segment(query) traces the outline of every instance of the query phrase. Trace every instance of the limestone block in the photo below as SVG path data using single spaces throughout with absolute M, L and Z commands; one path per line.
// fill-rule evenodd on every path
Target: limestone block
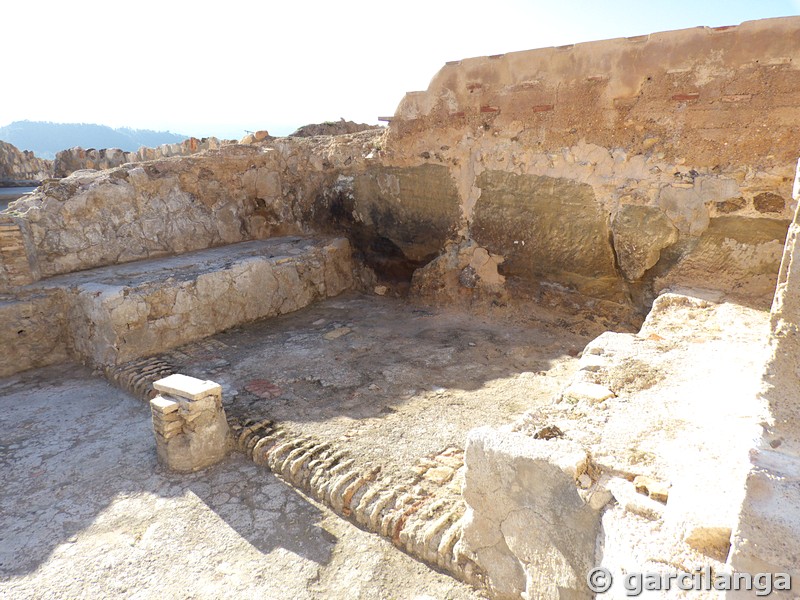
M 414 167 L 402 168 L 380 167 L 355 177 L 353 205 L 348 212 L 354 214 L 355 221 L 364 231 L 390 241 L 409 259 L 415 261 L 427 260 L 441 251 L 447 239 L 455 232 L 460 216 L 458 190 L 446 166 L 429 164 Z
M 153 388 L 162 393 L 152 399 L 150 403 L 157 452 L 160 462 L 169 469 L 181 472 L 196 471 L 215 464 L 224 458 L 230 447 L 230 434 L 221 399 L 221 386 L 211 381 L 205 381 L 179 374 L 174 374 L 153 383 Z
M 659 199 L 659 204 L 675 226 L 683 233 L 694 236 L 699 235 L 709 226 L 709 214 L 705 202 L 705 198 L 694 188 L 683 188 L 669 185 L 662 190 Z
M 586 452 L 575 443 L 564 439 L 536 440 L 526 435 L 485 427 L 471 431 L 467 439 L 464 496 L 468 506 L 468 516 L 458 551 L 473 560 L 487 575 L 491 594 L 500 598 L 591 598 L 585 586 L 585 574 L 594 563 L 595 545 L 599 527 L 599 513 L 583 501 L 575 482 L 588 471 L 590 464 Z
M 634 281 L 640 279 L 648 269 L 652 268 L 658 262 L 662 250 L 678 240 L 678 230 L 659 208 L 633 205 L 624 205 L 619 210 L 612 223 L 613 242 L 619 266 L 627 280 Z
M 735 216 L 725 216 L 712 219 L 708 227 L 694 244 L 688 247 L 673 268 L 655 280 L 655 291 L 661 291 L 675 285 L 726 290 L 748 300 L 758 299 L 762 308 L 768 308 L 764 299 L 772 297 L 770 290 L 774 290 L 788 226 L 787 222 L 778 220 Z
M 180 374 L 174 374 L 153 383 L 153 388 L 162 393 L 180 397 L 190 400 L 198 400 L 210 395 L 221 397 L 221 386 L 211 381 L 203 381 Z
M 570 385 L 564 392 L 562 396 L 564 401 L 575 403 L 586 401 L 592 404 L 596 404 L 610 398 L 614 397 L 614 393 L 606 387 L 595 383 L 579 381 Z
M 569 179 L 532 175 L 523 175 L 494 170 L 483 172 L 476 180 L 481 192 L 475 206 L 471 235 L 477 243 L 491 253 L 504 257 L 504 273 L 526 279 L 548 279 L 562 282 L 594 296 L 616 298 L 619 284 L 612 251 L 607 213 L 598 201 L 592 187 Z

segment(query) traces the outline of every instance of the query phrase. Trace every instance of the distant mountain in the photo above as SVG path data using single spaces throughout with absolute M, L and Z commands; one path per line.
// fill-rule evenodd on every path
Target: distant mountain
M 190 137 L 169 132 L 123 128 L 116 129 L 102 125 L 78 123 L 58 123 L 35 121 L 18 121 L 0 128 L 0 140 L 10 143 L 20 149 L 33 151 L 37 157 L 53 159 L 58 151 L 77 146 L 87 149 L 118 148 L 128 152 L 135 151 L 141 146 L 154 147 L 164 144 L 180 142 Z

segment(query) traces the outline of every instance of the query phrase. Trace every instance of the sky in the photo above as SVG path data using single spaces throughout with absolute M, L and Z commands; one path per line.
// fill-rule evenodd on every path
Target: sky
M 303 124 L 342 119 L 375 124 L 379 116 L 391 116 L 406 91 L 424 90 L 437 71 L 449 60 L 691 27 L 731 25 L 754 19 L 800 14 L 800 0 L 405 0 L 401 2 L 348 0 L 317 2 L 298 0 L 226 0 L 218 2 L 171 0 L 124 2 L 74 0 L 69 2 L 5 0 L 0 11 L 5 70 L 0 83 L 0 126 L 19 120 L 98 123 L 111 126 L 163 130 L 199 137 L 242 138 L 246 132 L 265 129 L 274 135 L 286 135 Z

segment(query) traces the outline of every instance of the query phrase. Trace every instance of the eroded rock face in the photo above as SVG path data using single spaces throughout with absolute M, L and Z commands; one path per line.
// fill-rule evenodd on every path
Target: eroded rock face
M 79 171 L 57 182 L 49 182 L 32 195 L 12 204 L 11 220 L 24 228 L 35 278 L 246 241 L 305 232 L 311 229 L 332 230 L 331 205 L 322 200 L 322 191 L 342 170 L 362 168 L 378 137 L 368 132 L 343 140 L 335 138 L 284 139 L 258 146 L 233 145 L 190 157 L 175 157 L 103 171 Z
M 735 216 L 725 216 L 711 219 L 707 230 L 698 238 L 692 239 L 666 273 L 656 278 L 654 284 L 656 290 L 682 286 L 717 289 L 721 288 L 734 291 L 741 300 L 759 306 L 763 306 L 763 299 L 774 289 L 777 272 L 774 267 L 780 263 L 789 222 L 767 219 L 746 218 Z
M 348 225 L 366 238 L 364 246 L 390 259 L 394 253 L 399 260 L 406 260 L 414 267 L 423 265 L 438 255 L 444 248 L 445 242 L 455 234 L 460 216 L 457 190 L 448 170 L 444 167 L 436 165 L 423 165 L 410 168 L 373 167 L 367 171 L 356 175 L 352 185 L 352 199 L 336 209 Z
M 380 129 L 379 126 L 348 121 L 343 120 L 335 121 L 304 125 L 300 127 L 289 136 L 292 137 L 310 137 L 324 135 L 335 135 L 350 134 L 373 129 Z

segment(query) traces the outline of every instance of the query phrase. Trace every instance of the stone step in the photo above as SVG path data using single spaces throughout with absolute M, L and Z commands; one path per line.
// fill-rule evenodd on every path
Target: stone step
M 248 242 L 173 256 L 99 268 L 43 280 L 19 289 L 17 299 L 36 294 L 60 299 L 60 318 L 37 309 L 31 310 L 24 329 L 30 344 L 36 346 L 38 337 L 67 339 L 67 345 L 78 359 L 96 366 L 109 367 L 162 352 L 247 322 L 297 310 L 315 301 L 341 293 L 353 285 L 353 265 L 350 244 L 345 238 L 320 237 L 288 237 Z M 39 364 L 39 359 L 17 365 L 16 357 L 4 348 L 0 352 L 0 362 L 6 365 L 5 375 Z M 23 334 L 8 331 L 22 342 Z M 130 381 L 126 385 L 137 387 L 143 382 Z M 7 307 L 10 315 L 20 310 Z

